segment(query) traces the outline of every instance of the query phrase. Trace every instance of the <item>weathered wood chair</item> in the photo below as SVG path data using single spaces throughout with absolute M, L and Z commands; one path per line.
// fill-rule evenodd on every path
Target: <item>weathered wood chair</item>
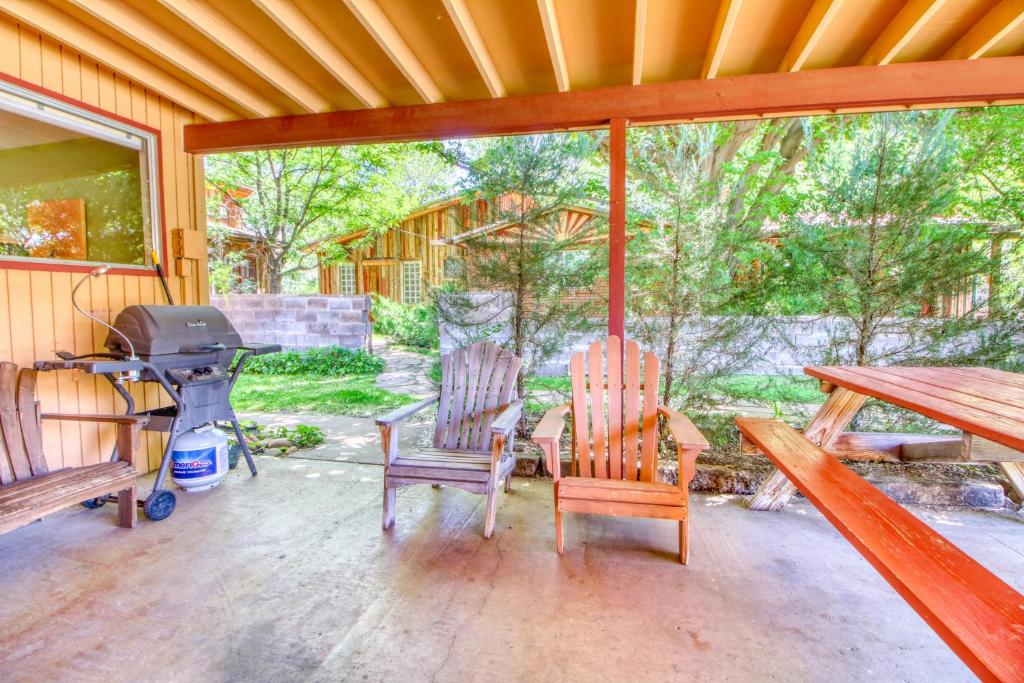
M 133 464 L 139 445 L 140 428 L 146 421 L 145 417 L 105 415 L 40 414 L 36 393 L 36 371 L 25 369 L 19 375 L 17 365 L 4 361 L 0 365 L 0 495 L 0 533 L 10 531 L 58 510 L 89 500 L 116 493 L 118 498 L 118 525 L 127 528 L 134 528 L 136 521 L 136 472 Z M 43 419 L 85 421 L 117 424 L 116 440 L 118 460 L 92 465 L 49 471 L 43 453 L 41 423 Z
M 639 346 L 631 340 L 625 343 L 624 366 L 621 342 L 617 335 L 607 338 L 607 364 L 603 358 L 601 341 L 593 341 L 588 351 L 575 354 L 569 364 L 573 402 L 548 411 L 532 434 L 532 440 L 545 450 L 549 469 L 554 476 L 556 547 L 559 554 L 564 552 L 562 512 L 572 512 L 678 520 L 679 525 L 679 560 L 686 565 L 688 558 L 688 485 L 695 473 L 695 459 L 709 444 L 687 417 L 676 411 L 657 404 L 660 364 L 653 352 L 644 354 L 642 384 Z M 677 485 L 656 482 L 660 415 L 665 418 L 668 431 L 676 444 L 679 470 Z M 559 445 L 566 414 L 571 414 L 573 444 L 570 476 L 561 476 Z
M 522 401 L 514 398 L 515 382 L 522 363 L 520 358 L 490 342 L 480 342 L 444 355 L 441 359 L 442 380 L 440 394 L 392 412 L 375 420 L 380 430 L 385 461 L 385 474 L 382 528 L 389 529 L 395 522 L 396 488 L 418 484 L 447 485 L 487 496 L 484 538 L 491 538 L 495 524 L 497 485 L 504 478 L 506 493 L 510 488 L 515 459 L 511 451 L 513 433 L 522 413 Z M 434 403 L 439 403 L 432 446 L 400 454 L 398 447 L 398 427 L 400 422 Z

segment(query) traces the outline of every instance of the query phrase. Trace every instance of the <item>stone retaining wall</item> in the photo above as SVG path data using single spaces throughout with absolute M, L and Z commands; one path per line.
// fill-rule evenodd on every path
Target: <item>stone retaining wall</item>
M 370 331 L 369 314 L 371 303 L 368 296 L 348 296 L 316 295 L 312 296 L 232 294 L 225 296 L 211 296 L 211 304 L 224 312 L 246 343 L 279 343 L 286 349 L 302 350 L 314 347 L 337 346 L 353 349 L 367 348 Z

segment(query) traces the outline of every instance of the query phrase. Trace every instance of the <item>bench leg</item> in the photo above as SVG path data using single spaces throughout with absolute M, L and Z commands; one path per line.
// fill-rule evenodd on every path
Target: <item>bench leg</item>
M 382 528 L 386 530 L 394 526 L 396 511 L 396 489 L 388 487 L 385 479 L 384 488 L 382 522 Z
M 505 477 L 504 488 L 504 492 L 508 494 L 511 490 L 512 474 L 510 473 Z
M 137 520 L 136 487 L 134 486 L 129 489 L 122 490 L 118 492 L 118 526 L 130 529 L 135 528 Z

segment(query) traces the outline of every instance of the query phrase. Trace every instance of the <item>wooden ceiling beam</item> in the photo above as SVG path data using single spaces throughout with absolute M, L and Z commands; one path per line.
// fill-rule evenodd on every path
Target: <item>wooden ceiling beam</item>
M 810 56 L 823 35 L 840 9 L 843 5 L 844 0 L 816 0 L 804 20 L 780 65 L 777 71 L 784 72 L 792 72 L 799 71 Z
M 738 17 L 743 0 L 721 0 L 713 32 L 708 46 L 702 71 L 702 77 L 706 79 L 713 79 L 717 77 L 730 38 Z
M 426 103 L 440 103 L 445 99 L 440 89 L 379 6 L 375 0 L 344 0 L 345 4 L 382 49 L 403 74 Z
M 945 4 L 946 0 L 910 0 L 900 11 L 889 25 L 879 36 L 860 61 L 860 65 L 885 65 L 891 63 L 899 53 L 935 14 Z
M 464 0 L 442 0 L 450 18 L 453 22 L 484 81 L 492 97 L 499 98 L 507 95 L 507 89 L 483 41 L 478 29 L 469 12 Z
M 201 82 L 233 103 L 243 112 L 251 116 L 271 116 L 283 113 L 278 107 L 249 86 L 217 66 L 198 56 L 196 52 L 151 20 L 119 0 L 67 0 L 72 4 L 116 31 L 124 35 Z
M 642 80 L 645 40 L 646 19 L 648 6 L 648 0 L 636 0 L 634 20 L 634 41 L 633 46 L 632 85 L 639 85 Z
M 388 105 L 388 101 L 334 45 L 290 0 L 252 0 L 256 6 L 274 22 L 366 107 L 382 107 Z
M 1024 0 L 1003 0 L 991 10 L 966 33 L 943 55 L 942 59 L 976 59 L 982 57 L 1009 33 L 1024 22 Z
M 536 0 L 554 73 L 557 87 L 560 92 L 568 92 L 570 85 L 569 76 L 557 17 L 554 5 L 554 0 Z
M 5 0 L 0 6 L 0 12 L 55 39 L 112 70 L 205 118 L 215 121 L 231 120 L 239 117 L 239 112 L 197 90 L 160 69 L 147 60 L 78 21 L 51 5 L 37 0 Z
M 257 42 L 207 3 L 196 0 L 157 0 L 164 6 L 205 37 L 255 73 L 306 112 L 325 112 L 333 108 L 329 102 L 304 81 L 282 64 Z
M 191 126 L 185 128 L 185 151 L 203 153 L 301 146 L 390 142 L 559 131 L 605 127 L 610 119 L 623 118 L 640 125 L 818 113 L 895 110 L 915 106 L 940 106 L 958 103 L 1024 102 L 1024 56 L 901 64 L 880 67 L 853 67 L 693 80 L 633 86 L 621 86 L 574 92 L 541 94 L 438 104 L 361 110 Z

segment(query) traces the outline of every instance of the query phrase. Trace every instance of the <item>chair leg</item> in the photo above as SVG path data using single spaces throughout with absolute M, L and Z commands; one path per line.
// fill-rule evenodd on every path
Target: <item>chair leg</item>
M 679 557 L 680 563 L 684 565 L 688 564 L 688 520 L 681 520 L 679 523 Z
M 558 482 L 555 482 L 554 495 L 555 532 L 556 538 L 556 552 L 560 555 L 564 554 L 564 539 L 562 514 L 559 509 L 558 492 Z
M 396 489 L 388 487 L 385 480 L 384 487 L 382 523 L 382 528 L 385 530 L 389 529 L 394 525 L 396 510 Z
M 137 520 L 136 487 L 132 487 L 118 492 L 118 526 L 130 529 L 135 528 Z
M 512 476 L 511 471 L 505 478 L 504 487 L 504 491 L 507 495 L 511 490 Z
M 492 536 L 495 525 L 498 481 L 495 481 L 491 487 L 489 487 L 487 502 L 485 522 L 484 538 L 488 540 Z

